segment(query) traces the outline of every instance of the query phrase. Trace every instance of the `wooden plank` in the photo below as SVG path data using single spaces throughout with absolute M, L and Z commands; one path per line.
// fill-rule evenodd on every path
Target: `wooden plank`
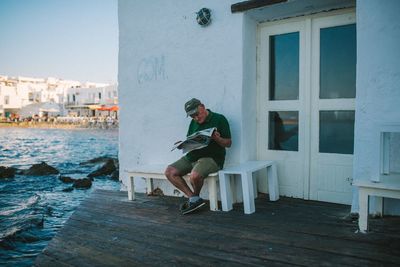
M 298 211 L 291 209 L 286 212 L 286 208 L 276 208 L 269 211 L 263 212 L 259 212 L 255 214 L 250 216 L 242 214 L 242 212 L 233 211 L 228 213 L 216 213 L 204 211 L 200 212 L 202 216 L 206 216 L 218 220 L 220 216 L 228 215 L 229 219 L 234 215 L 234 219 L 238 221 L 237 223 L 242 224 L 248 225 L 248 223 L 255 222 L 256 224 L 258 219 L 261 222 L 265 221 L 269 225 L 272 221 L 275 225 L 280 219 L 282 222 L 282 217 L 288 218 L 292 217 L 297 219 L 293 221 L 289 221 L 284 225 L 291 224 L 295 225 L 302 224 L 306 225 L 315 221 L 315 212 L 324 212 L 322 211 L 314 211 L 307 217 L 304 212 Z M 319 219 L 319 225 L 327 225 L 327 227 L 336 227 L 342 230 L 344 226 L 342 225 L 347 223 L 339 218 L 343 215 L 339 215 L 341 216 L 331 217 L 321 216 Z M 169 210 L 167 211 L 179 215 L 176 205 L 168 207 L 165 202 L 164 206 L 164 210 Z M 135 212 L 132 205 L 128 204 L 120 203 L 121 208 L 127 209 L 128 214 L 130 211 Z M 86 208 L 90 209 L 96 207 L 97 203 L 98 202 L 89 200 L 85 203 L 87 204 Z M 113 202 L 109 202 L 107 207 L 105 204 L 101 209 L 112 209 L 117 203 Z M 143 209 L 140 207 L 135 207 L 138 209 Z M 149 205 L 154 206 L 154 203 Z M 345 231 L 348 233 L 348 230 Z
M 138 194 L 138 200 L 128 202 L 126 192 L 116 192 L 96 190 L 78 208 L 35 262 L 36 266 L 52 266 L 54 262 L 73 266 L 148 265 L 224 265 L 285 266 L 289 265 L 312 266 L 318 265 L 337 266 L 394 265 L 400 264 L 400 239 L 399 218 L 395 217 L 376 221 L 376 227 L 379 231 L 370 235 L 355 234 L 356 222 L 341 219 L 348 211 L 348 206 L 286 198 L 282 198 L 277 202 L 270 202 L 263 198 L 256 200 L 257 212 L 251 215 L 244 215 L 238 204 L 232 212 L 212 212 L 206 209 L 194 214 L 181 216 L 177 208 L 182 199 L 174 197 L 149 197 Z M 391 233 L 386 232 L 385 227 L 390 227 Z M 371 220 L 371 224 L 375 224 L 375 220 Z
M 227 255 L 222 260 L 231 259 L 233 255 L 242 257 L 241 264 L 248 264 L 252 263 L 256 264 L 255 260 L 265 260 L 269 260 L 267 266 L 271 263 L 310 266 L 319 265 L 323 263 L 328 266 L 341 266 L 350 264 L 355 261 L 359 264 L 372 264 L 373 261 L 358 259 L 354 259 L 347 257 L 332 257 L 331 253 L 318 252 L 310 253 L 310 250 L 298 247 L 293 247 L 272 242 L 268 240 L 248 240 L 242 236 L 238 237 L 230 235 L 219 235 L 214 232 L 206 232 L 205 229 L 198 229 L 202 236 L 195 236 L 196 240 L 191 240 L 191 235 L 185 236 L 184 233 L 194 233 L 189 229 L 184 229 L 180 232 L 170 227 L 161 227 L 151 226 L 151 231 L 145 231 L 150 228 L 146 222 L 138 223 L 138 221 L 133 222 L 132 225 L 121 225 L 121 219 L 117 225 L 113 223 L 102 225 L 101 228 L 108 228 L 113 229 L 112 236 L 121 239 L 128 239 L 128 245 L 133 239 L 144 240 L 151 240 L 151 244 L 157 244 L 161 246 L 164 244 L 173 244 L 175 251 L 181 251 L 181 248 L 187 248 L 192 247 L 196 248 L 196 253 L 200 253 L 202 258 L 214 258 L 213 253 L 225 251 Z M 129 229 L 136 229 L 132 234 L 127 237 L 125 233 Z M 82 222 L 76 222 L 75 229 L 81 229 Z M 84 228 L 90 227 L 90 223 L 83 221 Z M 298 255 L 306 255 L 299 259 Z M 261 261 L 259 264 L 265 264 L 266 262 Z M 234 259 L 236 263 L 239 259 Z
M 132 257 L 136 260 L 141 260 L 143 264 L 171 264 L 175 262 L 185 262 L 186 264 L 198 266 L 221 264 L 224 261 L 226 265 L 233 266 L 247 264 L 263 265 L 268 262 L 259 259 L 239 256 L 228 253 L 218 250 L 206 250 L 201 246 L 197 246 L 189 242 L 182 246 L 180 239 L 172 238 L 163 238 L 169 233 L 154 235 L 154 231 L 144 231 L 140 227 L 140 231 L 136 231 L 127 236 L 126 231 L 119 231 L 113 230 L 109 236 L 118 241 L 118 246 L 113 242 L 113 253 L 124 258 Z M 68 235 L 74 239 L 79 238 L 79 234 L 75 230 L 80 229 L 78 225 L 72 231 L 73 225 L 69 229 Z M 129 247 L 134 248 L 134 254 L 128 255 L 123 255 L 124 247 Z M 84 238 L 96 238 L 97 234 L 87 233 Z M 148 226 L 143 228 L 148 230 Z
M 50 242 L 47 248 L 42 253 L 70 265 L 75 266 L 87 267 L 92 266 L 135 266 L 141 264 L 130 257 L 120 257 L 112 253 L 112 248 L 110 248 L 108 243 L 98 242 L 95 243 L 91 240 L 84 240 L 74 237 L 76 238 L 70 238 L 56 239 Z
M 106 229 L 106 225 L 95 222 L 88 226 L 81 223 L 78 224 L 75 230 L 71 231 L 74 220 L 71 218 L 66 226 L 58 235 L 58 239 L 66 239 L 73 240 L 67 242 L 69 247 L 78 247 L 77 243 L 72 244 L 71 242 L 76 242 L 79 244 L 94 245 L 98 243 L 106 243 L 106 240 L 102 240 L 90 241 L 99 238 L 107 237 L 107 234 L 103 231 L 99 232 L 98 229 Z M 144 233 L 145 235 L 138 235 L 138 233 L 133 233 L 132 229 L 127 228 L 122 230 L 121 236 L 119 236 L 118 240 L 123 240 L 123 236 L 127 236 L 127 232 L 132 234 L 128 236 L 136 237 L 135 242 L 141 246 L 150 247 L 156 246 L 151 234 L 154 231 L 148 231 L 148 224 L 145 224 L 146 231 L 142 231 L 139 233 Z M 185 262 L 193 264 L 194 262 L 201 263 L 208 262 L 213 265 L 219 262 L 226 261 L 226 258 L 230 253 L 226 255 L 220 256 L 216 258 L 208 255 L 207 260 L 199 257 L 193 262 L 191 262 L 192 256 L 186 259 Z M 167 256 L 162 253 L 160 255 L 160 251 L 165 251 L 169 244 L 174 244 L 173 239 L 168 242 L 162 242 L 159 244 L 163 248 L 153 251 L 155 255 L 162 256 L 162 261 L 166 262 L 169 255 L 174 255 L 174 253 L 179 252 L 182 248 L 180 250 L 175 247 L 171 250 Z M 87 258 L 87 251 L 84 254 L 78 257 L 71 257 L 71 255 L 64 255 L 67 260 L 72 258 L 76 264 L 76 258 L 82 260 L 82 258 Z M 190 252 L 194 250 L 189 246 L 183 246 L 186 257 L 190 256 Z M 118 229 L 121 224 L 121 219 L 118 217 L 118 223 L 111 228 L 108 229 Z M 117 254 L 121 253 L 121 248 L 115 250 L 115 244 L 113 244 L 113 254 L 117 253 Z M 88 221 L 90 221 L 94 218 L 92 214 L 88 214 Z M 246 262 L 249 263 L 255 259 L 247 259 Z M 127 245 L 132 245 L 132 237 Z M 151 240 L 150 244 L 146 244 L 145 240 Z M 235 262 L 229 262 L 229 265 L 236 264 Z M 150 263 L 154 263 L 154 259 L 152 259 Z M 242 265 L 243 261 L 239 261 L 240 265 Z M 89 228 L 95 231 L 88 231 Z M 81 215 L 76 217 L 82 217 L 82 213 Z M 102 251 L 102 253 L 106 253 L 106 251 Z M 264 264 L 263 260 L 260 264 Z M 96 258 L 96 253 L 93 257 Z M 121 255 L 125 257 L 127 255 Z M 140 258 L 146 258 L 145 256 Z M 110 259 L 107 260 L 112 262 Z M 93 242 L 93 244 L 88 243 Z
M 378 230 L 386 228 L 382 227 L 375 227 L 376 232 L 381 232 L 381 235 L 358 235 L 354 234 L 357 229 L 356 221 L 347 221 L 342 219 L 343 214 L 344 216 L 343 210 L 346 210 L 346 206 L 334 204 L 333 207 L 342 207 L 342 212 L 338 215 L 336 210 L 334 214 L 322 206 L 320 210 L 315 210 L 315 207 L 311 206 L 303 206 L 306 211 L 302 212 L 303 209 L 297 209 L 301 211 L 296 213 L 296 208 L 292 204 L 290 209 L 286 208 L 288 207 L 278 208 L 284 204 L 285 198 L 278 202 L 281 203 L 274 211 L 274 209 L 268 214 L 260 209 L 256 217 L 251 217 L 251 220 L 255 222 L 259 219 L 261 223 L 268 222 L 273 224 L 271 227 L 274 227 L 274 224 L 281 224 L 283 222 L 294 229 L 301 229 L 301 231 L 324 236 L 331 236 L 339 238 L 352 239 L 356 238 L 359 240 L 365 238 L 365 242 L 384 243 L 390 240 L 394 240 L 399 237 L 399 231 L 396 232 L 394 228 L 398 227 L 398 221 L 392 224 L 391 231 L 386 233 Z M 244 224 L 249 224 L 244 220 L 248 218 L 239 213 L 238 217 L 234 219 L 240 223 L 242 220 Z M 161 199 L 161 205 L 165 205 L 168 202 L 160 198 L 151 197 L 153 204 L 158 202 Z M 315 226 L 316 214 L 325 214 L 330 216 L 318 216 L 318 222 L 317 227 Z M 176 202 L 171 208 L 170 212 L 177 213 Z M 205 212 L 207 213 L 202 213 L 202 216 L 210 216 L 212 220 L 215 214 Z M 263 204 L 262 199 L 260 203 L 268 207 L 277 204 L 268 202 Z M 308 210 L 311 210 L 309 216 L 305 216 Z M 296 200 L 304 204 L 306 201 Z M 380 222 L 384 220 L 376 219 L 376 221 Z M 127 202 L 128 208 L 131 202 Z M 389 227 L 391 225 L 386 224 L 385 227 Z M 328 207 L 332 206 L 331 203 Z M 229 214 L 233 214 L 231 211 Z
M 248 0 L 250 1 L 245 1 L 241 2 L 231 5 L 231 12 L 234 13 L 239 12 L 243 12 L 252 9 L 259 8 L 267 6 L 276 4 L 278 3 L 287 2 L 287 0 Z
M 199 224 L 207 227 L 217 236 L 222 236 L 228 239 L 232 236 L 237 236 L 241 239 L 250 238 L 252 242 L 259 240 L 269 240 L 270 242 L 292 246 L 302 247 L 319 251 L 345 255 L 357 258 L 368 250 L 373 250 L 365 256 L 367 259 L 381 261 L 382 254 L 386 254 L 384 261 L 389 261 L 396 262 L 400 260 L 400 257 L 391 257 L 390 253 L 396 253 L 396 249 L 385 247 L 384 251 L 376 251 L 383 247 L 375 244 L 365 244 L 357 242 L 357 240 L 341 240 L 335 237 L 328 237 L 301 233 L 297 233 L 293 230 L 288 229 L 284 230 L 271 227 L 270 228 L 258 227 L 250 224 L 241 226 L 241 228 L 247 228 L 245 232 L 232 225 L 232 221 L 226 221 L 213 225 L 214 222 L 209 223 L 209 219 L 202 220 L 202 216 L 196 219 L 198 225 L 192 227 L 192 223 L 186 224 L 180 224 L 178 228 L 191 232 L 198 230 L 203 232 L 207 230 L 200 228 L 196 229 Z M 142 215 L 138 209 L 135 218 L 135 225 L 131 227 L 136 229 L 140 220 L 144 223 L 146 227 L 150 227 L 148 223 L 151 223 L 151 229 L 156 229 L 157 224 L 176 224 L 176 221 L 166 221 L 164 214 L 158 214 L 157 219 L 147 220 L 146 215 Z M 114 217 L 118 218 L 120 224 L 124 218 L 130 218 L 130 216 L 123 213 L 113 213 Z M 97 216 L 105 215 L 100 212 Z M 90 213 L 97 213 L 93 209 Z M 90 215 L 87 216 L 88 220 L 90 220 Z M 162 231 L 167 231 L 164 227 Z M 81 213 L 80 217 L 84 217 Z
M 265 197 L 255 200 L 260 210 L 259 214 L 271 215 L 272 216 L 267 216 L 269 220 L 280 215 L 285 216 L 290 216 L 292 213 L 296 218 L 296 222 L 303 219 L 307 219 L 311 221 L 315 221 L 317 216 L 318 222 L 325 221 L 331 222 L 334 220 L 340 224 L 347 222 L 341 218 L 350 213 L 350 206 L 338 204 L 289 198 L 282 198 L 279 202 L 275 202 L 264 201 L 269 197 Z M 179 198 L 171 198 L 147 197 L 142 194 L 137 201 L 127 201 L 126 192 L 119 192 L 103 190 L 97 190 L 94 195 L 98 195 L 97 201 L 106 201 L 105 194 L 119 195 L 118 196 L 122 202 L 130 203 L 145 202 L 160 206 L 170 206 L 176 211 Z M 374 232 L 393 235 L 399 234 L 398 226 L 400 221 L 400 217 L 397 216 L 393 217 L 388 216 L 383 220 L 379 218 L 374 219 L 370 219 L 375 227 Z M 232 212 L 241 211 L 241 204 L 238 204 Z M 348 226 L 352 225 L 356 226 L 355 222 L 349 221 L 347 223 Z M 296 215 L 300 215 L 304 215 L 299 217 Z M 284 214 L 285 212 L 290 214 Z M 340 228 L 343 228 L 341 224 Z
M 73 265 L 65 264 L 67 263 L 55 259 L 50 256 L 47 255 L 43 253 L 36 258 L 35 263 L 33 266 L 52 267 L 56 266 L 59 267 L 70 267 Z
M 124 220 L 118 217 L 116 221 L 103 220 L 102 223 L 94 222 L 90 223 L 92 216 L 88 214 L 84 221 L 76 221 L 72 219 L 69 220 L 69 224 L 63 230 L 60 237 L 62 240 L 64 236 L 74 240 L 79 239 L 84 239 L 80 242 L 88 243 L 88 240 L 98 239 L 98 242 L 104 243 L 108 240 L 117 240 L 121 242 L 127 239 L 130 241 L 122 245 L 122 247 L 129 247 L 136 243 L 140 246 L 149 247 L 159 247 L 162 249 L 156 249 L 154 253 L 165 260 L 166 256 L 178 253 L 180 254 L 184 253 L 188 259 L 185 261 L 189 263 L 189 258 L 193 259 L 197 254 L 202 253 L 198 250 L 202 247 L 191 246 L 191 242 L 182 246 L 176 246 L 180 241 L 177 233 L 171 233 L 173 237 L 171 238 L 169 233 L 159 232 L 156 236 L 155 233 L 154 228 L 149 231 L 149 225 L 145 221 L 143 224 L 143 229 L 136 230 L 137 225 L 134 224 L 127 228 L 125 223 L 130 220 Z M 212 256 L 213 253 L 206 251 L 207 256 L 205 260 L 203 254 L 195 260 L 199 263 L 209 262 L 212 265 L 218 262 L 227 261 L 227 257 L 229 259 L 231 253 L 224 253 L 227 255 L 219 256 Z M 121 253 L 121 248 L 116 248 L 117 244 L 113 243 L 113 247 L 114 253 Z M 247 259 L 246 262 L 250 263 L 256 259 Z M 163 255 L 166 250 L 170 250 L 167 255 Z M 94 229 L 92 231 L 88 231 L 87 229 Z M 236 262 L 230 262 L 229 265 L 230 265 Z M 239 264 L 244 264 L 241 260 Z M 81 215 L 79 218 L 85 217 Z M 214 261 L 210 261 L 210 259 L 214 259 Z M 81 229 L 86 229 L 85 232 Z M 169 239 L 166 242 L 165 238 Z M 222 254 L 219 252 L 215 254 Z
M 312 231 L 320 235 L 324 235 L 347 238 L 352 238 L 353 236 L 360 238 L 360 236 L 353 233 L 357 230 L 356 222 L 349 222 L 342 219 L 342 216 L 346 213 L 334 214 L 329 214 L 329 216 L 318 216 L 318 221 L 317 228 L 315 225 L 315 214 L 327 214 L 326 209 L 316 210 L 311 209 L 312 211 L 308 216 L 304 216 L 310 208 L 303 212 L 296 212 L 294 208 L 288 210 L 285 206 L 284 208 L 273 209 L 270 213 L 266 212 L 260 212 L 250 218 L 256 223 L 264 223 L 264 221 L 268 224 L 272 224 L 271 227 L 274 227 L 276 223 L 279 223 L 286 220 L 285 224 L 296 229 L 302 229 L 302 231 Z M 243 220 L 243 224 L 248 225 L 247 221 L 249 217 L 239 213 L 236 219 L 240 225 Z M 216 214 L 204 212 L 201 216 L 212 216 L 209 218 L 214 218 Z M 383 241 L 388 241 L 384 238 L 390 238 L 390 236 L 396 236 L 396 232 L 391 231 L 388 237 L 384 236 Z M 169 212 L 177 213 L 175 205 Z M 132 207 L 128 202 L 123 209 Z M 368 235 L 364 237 L 377 237 L 376 235 L 369 236 Z M 292 221 L 286 219 L 293 217 Z M 371 241 L 377 243 L 377 239 Z M 116 204 L 110 203 L 111 207 Z M 150 198 L 155 200 L 153 203 L 158 199 Z M 393 224 L 394 227 L 399 224 Z M 86 204 L 90 204 L 90 200 L 89 202 Z M 229 214 L 233 214 L 231 211 Z M 361 238 L 365 236 L 361 235 Z
M 269 236 L 258 232 L 263 230 L 263 228 L 260 229 L 256 227 L 254 229 L 249 236 L 249 225 L 247 225 L 246 231 L 245 235 L 240 235 L 241 239 L 247 238 L 252 235 L 253 239 L 253 242 L 259 238 L 272 241 L 270 242 L 277 242 L 280 244 L 290 244 L 294 242 L 287 238 L 288 234 L 288 230 L 274 229 L 275 228 L 266 229 L 266 231 L 274 231 L 274 236 Z M 364 250 L 362 246 L 355 244 L 351 243 L 346 245 L 342 243 L 337 245 L 330 248 L 325 248 L 326 246 L 319 247 L 318 249 L 324 249 L 329 251 L 327 252 L 337 253 L 338 249 L 343 251 L 344 253 L 348 253 L 352 256 L 362 255 Z M 308 237 L 304 237 L 300 234 L 291 233 L 291 237 L 297 240 L 294 244 L 301 242 L 298 240 L 302 240 L 307 244 L 307 248 L 312 250 L 317 244 L 318 239 L 324 239 L 324 237 L 314 236 Z M 229 227 L 230 223 L 223 222 L 222 224 L 224 225 L 222 229 L 218 229 L 211 234 L 218 236 L 224 236 L 224 231 Z M 155 224 L 162 224 L 167 223 L 162 220 L 163 214 L 158 214 L 159 220 L 152 222 Z M 233 228 L 229 233 L 228 231 L 227 237 L 234 235 L 238 231 L 240 231 L 240 228 Z M 118 220 L 120 224 L 127 213 L 123 212 L 118 215 Z M 192 231 L 196 231 L 196 226 L 192 229 L 188 226 L 182 226 L 187 230 Z M 136 223 L 140 220 L 140 210 L 137 210 Z M 145 214 L 143 222 L 147 228 L 149 225 Z M 336 238 L 330 238 L 334 240 L 326 240 L 327 243 L 333 243 L 330 245 L 334 245 Z M 200 222 L 198 224 L 206 225 L 207 221 Z M 208 228 L 212 229 L 213 225 L 211 223 Z M 151 228 L 152 229 L 156 227 L 156 225 L 152 225 Z M 90 220 L 90 215 L 88 215 L 88 220 Z M 277 236 L 280 231 L 281 235 Z M 219 226 L 217 224 L 214 228 Z M 101 213 L 97 216 L 100 216 L 100 214 L 105 215 Z M 316 243 L 314 246 L 312 243 Z M 114 216 L 117 216 L 115 213 Z M 246 227 L 244 224 L 243 227 Z M 129 218 L 129 216 L 125 218 Z M 137 225 L 134 227 L 138 227 Z M 169 222 L 172 223 L 176 222 Z

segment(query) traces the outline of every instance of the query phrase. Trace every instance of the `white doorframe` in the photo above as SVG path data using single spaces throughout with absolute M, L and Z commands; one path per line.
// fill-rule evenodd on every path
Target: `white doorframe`
M 310 16 L 260 24 L 258 28 L 257 41 L 257 144 L 257 157 L 261 159 L 276 160 L 278 164 L 278 171 L 280 178 L 280 191 L 284 195 L 307 199 L 324 200 L 311 191 L 315 189 L 315 167 L 312 163 L 318 154 L 315 146 L 318 142 L 318 130 L 319 124 L 318 111 L 322 109 L 333 109 L 354 110 L 354 99 L 327 100 L 319 100 L 318 96 L 319 72 L 319 50 L 315 50 L 319 36 L 319 28 L 355 23 L 355 9 L 350 9 L 318 14 Z M 269 36 L 283 34 L 293 32 L 299 32 L 299 100 L 269 101 Z M 269 111 L 299 111 L 298 151 L 280 151 L 268 149 L 268 115 Z M 267 185 L 260 184 L 261 192 L 267 192 Z M 346 161 L 353 155 L 345 155 Z M 330 155 L 327 155 L 328 160 Z
M 307 94 L 305 86 L 311 83 L 307 79 L 307 68 L 309 68 L 309 63 L 306 58 L 307 37 L 310 35 L 306 30 L 306 22 L 297 20 L 289 23 L 276 23 L 273 25 L 262 26 L 259 30 L 259 37 L 258 78 L 258 91 L 257 104 L 259 117 L 258 118 L 258 133 L 267 133 L 265 134 L 258 134 L 258 158 L 272 159 L 278 162 L 278 171 L 280 174 L 280 190 L 284 195 L 302 198 L 308 198 L 308 181 L 304 181 L 304 177 L 308 177 L 308 172 L 309 168 L 304 166 L 307 162 L 302 159 L 308 151 L 306 147 L 307 138 L 304 133 L 307 133 L 306 126 L 309 120 L 308 111 L 304 104 Z M 269 57 L 269 37 L 275 35 L 288 33 L 299 32 L 299 99 L 295 100 L 279 100 L 269 101 L 269 75 L 262 75 L 269 72 L 269 66 L 268 61 L 262 61 Z M 268 150 L 268 115 L 270 111 L 298 111 L 299 123 L 299 138 L 298 151 L 276 151 Z M 261 192 L 266 192 L 266 185 L 260 183 Z M 292 167 L 287 168 L 288 164 Z
M 319 111 L 347 110 L 351 111 L 355 110 L 355 98 L 345 99 L 319 99 L 320 83 L 320 29 L 324 28 L 340 26 L 356 23 L 355 12 L 344 14 L 313 19 L 312 28 L 312 44 L 313 50 L 311 56 L 312 60 L 311 69 L 311 121 L 313 122 L 311 126 L 310 153 L 310 199 L 346 204 L 351 204 L 351 178 L 353 159 L 353 155 L 345 154 L 341 154 L 319 153 Z M 325 172 L 330 172 L 329 176 L 332 184 L 324 186 L 332 188 L 332 192 L 321 189 L 321 181 L 325 175 L 321 175 L 321 169 L 326 169 Z M 341 187 L 341 189 L 333 189 L 335 187 Z M 324 193 L 319 192 L 324 191 Z

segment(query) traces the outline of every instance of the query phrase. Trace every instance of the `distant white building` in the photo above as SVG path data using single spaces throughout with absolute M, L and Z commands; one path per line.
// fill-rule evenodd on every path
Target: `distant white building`
M 44 89 L 44 79 L 39 79 L 18 77 L 14 77 L 0 76 L 0 116 L 8 116 L 12 114 L 16 114 L 23 106 L 28 105 L 35 102 L 36 98 L 39 97 L 35 95 L 35 91 Z
M 118 105 L 118 93 L 116 85 L 109 85 L 103 84 L 99 86 L 92 84 L 84 84 L 84 87 L 73 87 L 66 90 L 66 97 L 65 106 L 70 112 L 77 116 L 95 116 L 99 114 L 99 108 L 103 107 L 110 108 L 114 107 Z
M 39 108 L 39 105 L 32 104 L 49 103 L 59 104 L 60 115 L 66 116 L 71 113 L 76 115 L 76 107 L 81 106 L 88 111 L 88 105 L 108 105 L 110 106 L 118 104 L 118 99 L 117 86 L 100 83 L 87 82 L 83 83 L 71 80 L 64 80 L 50 77 L 45 79 L 41 78 L 19 77 L 0 76 L 0 117 L 8 117 L 19 114 L 21 109 L 28 106 Z M 25 114 L 30 114 L 33 112 L 22 112 Z M 28 108 L 30 111 L 35 110 L 29 107 Z M 89 113 L 84 115 L 90 115 Z
M 213 1 L 173 0 L 134 1 L 119 0 L 119 82 L 120 104 L 123 111 L 120 115 L 120 170 L 129 169 L 132 164 L 170 163 L 182 155 L 178 152 L 170 152 L 171 145 L 185 135 L 189 123 L 182 105 L 193 96 L 199 98 L 212 110 L 224 114 L 230 121 L 233 145 L 227 152 L 227 164 L 253 160 L 273 160 L 277 162 L 281 195 L 305 199 L 346 204 L 352 204 L 352 211 L 358 211 L 357 190 L 351 186 L 353 180 L 374 178 L 378 163 L 376 159 L 376 133 L 382 125 L 400 124 L 400 22 L 399 18 L 400 0 L 291 0 L 273 1 L 255 0 L 251 1 L 225 0 Z M 390 171 L 400 174 L 400 133 L 392 133 Z M 205 7 L 211 11 L 211 24 L 200 26 L 195 13 Z M 386 211 L 399 210 L 398 202 L 388 199 L 384 202 Z M 136 189 L 144 190 L 143 180 L 136 179 Z M 171 187 L 166 182 L 161 189 L 172 195 Z M 268 191 L 264 183 L 259 187 L 263 193 Z M 127 176 L 120 175 L 124 184 L 128 182 Z M 289 137 L 283 132 L 292 132 Z

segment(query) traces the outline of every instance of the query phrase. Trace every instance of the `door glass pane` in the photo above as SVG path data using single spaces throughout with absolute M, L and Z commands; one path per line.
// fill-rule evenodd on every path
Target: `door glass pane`
M 273 150 L 298 151 L 298 116 L 299 118 L 298 111 L 274 111 L 269 113 L 269 144 L 268 149 Z
M 299 99 L 299 33 L 297 32 L 292 33 L 270 36 L 270 68 L 269 75 L 270 79 L 269 86 L 269 100 L 295 100 Z
M 356 25 L 354 24 L 349 25 L 320 29 L 320 99 L 349 98 L 355 98 L 356 90 Z
M 319 144 L 319 153 L 324 153 L 353 154 L 354 144 L 354 127 L 355 111 L 320 111 L 320 121 Z

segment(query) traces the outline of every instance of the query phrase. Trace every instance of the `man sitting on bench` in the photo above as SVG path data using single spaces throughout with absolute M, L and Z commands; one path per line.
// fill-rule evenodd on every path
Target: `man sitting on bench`
M 192 119 L 190 123 L 187 135 L 188 136 L 198 131 L 214 127 L 218 129 L 213 132 L 209 145 L 203 148 L 191 151 L 177 161 L 168 166 L 165 171 L 165 175 L 172 184 L 186 195 L 189 199 L 180 205 L 180 210 L 182 214 L 186 214 L 198 209 L 206 204 L 199 196 L 205 178 L 211 173 L 216 172 L 223 168 L 226 153 L 225 148 L 231 146 L 231 134 L 229 124 L 226 118 L 221 114 L 213 112 L 205 107 L 200 100 L 194 98 L 185 103 L 184 107 L 186 112 Z M 193 191 L 182 177 L 190 172 L 190 181 Z

